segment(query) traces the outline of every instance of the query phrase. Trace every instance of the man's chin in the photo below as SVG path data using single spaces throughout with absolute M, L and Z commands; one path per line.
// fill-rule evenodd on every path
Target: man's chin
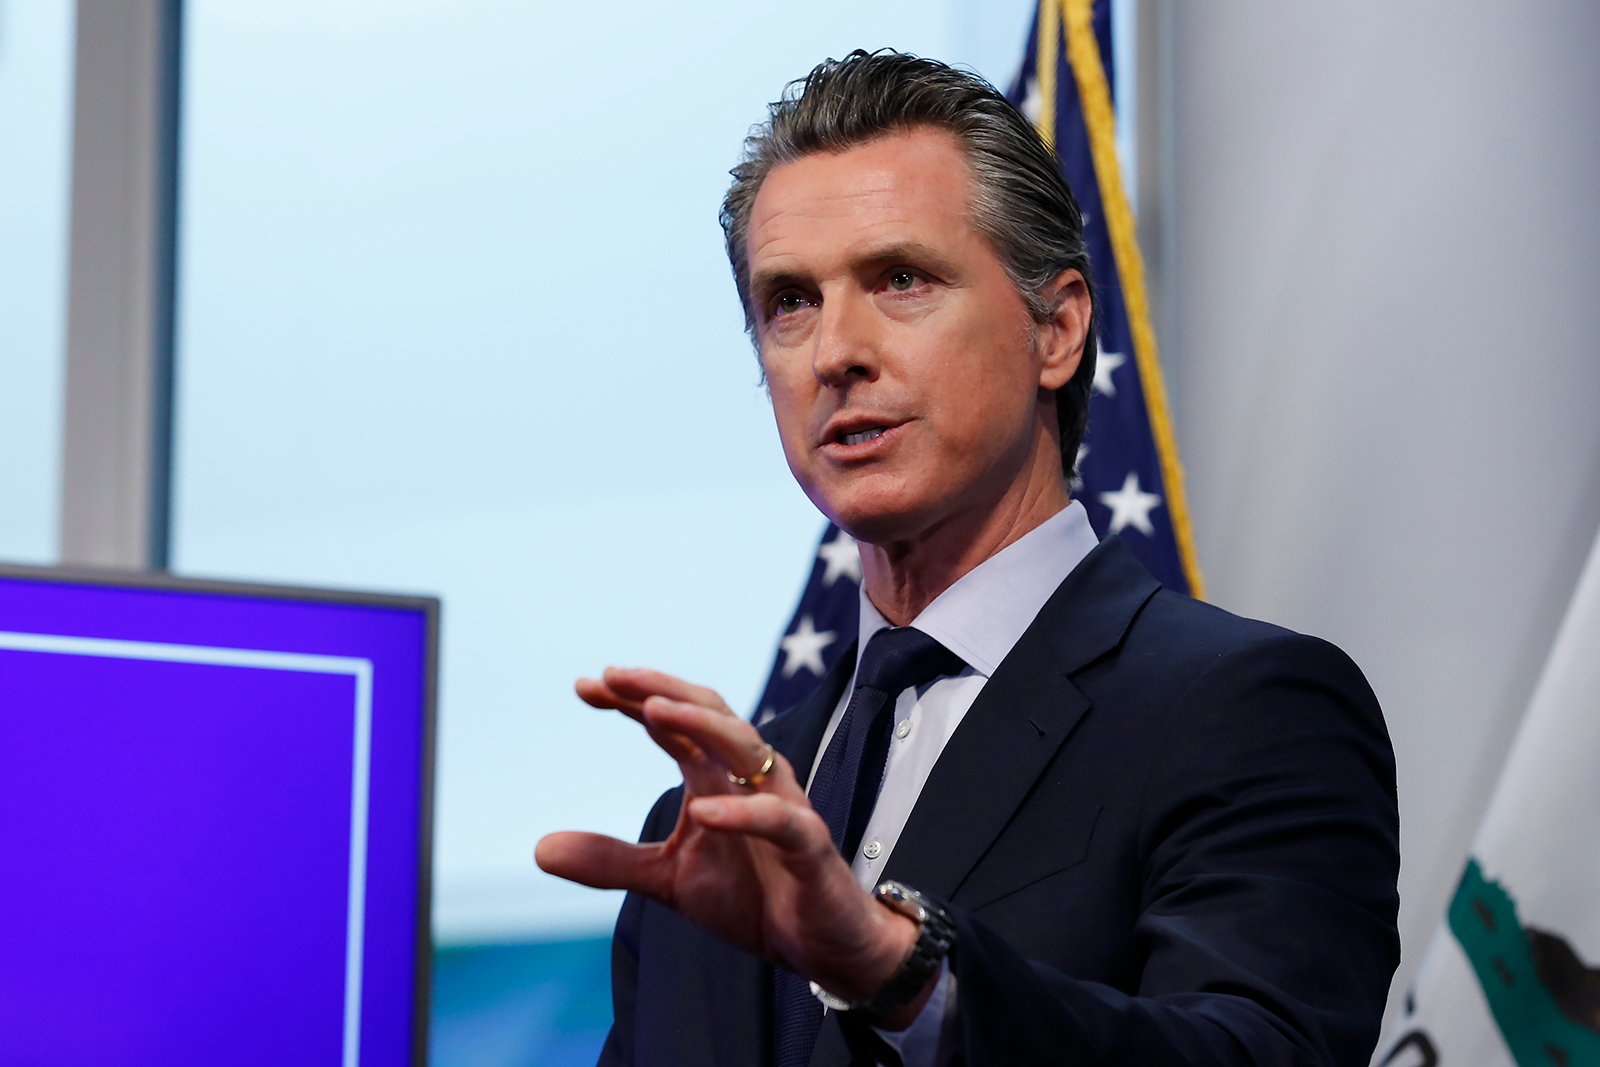
M 917 539 L 931 523 L 925 508 L 880 501 L 871 503 L 860 502 L 837 507 L 823 507 L 824 511 L 834 523 L 858 541 L 877 546 Z
M 837 472 L 800 483 L 812 502 L 839 527 L 859 541 L 879 545 L 918 539 L 948 512 L 952 501 L 937 477 L 907 475 L 902 469 Z

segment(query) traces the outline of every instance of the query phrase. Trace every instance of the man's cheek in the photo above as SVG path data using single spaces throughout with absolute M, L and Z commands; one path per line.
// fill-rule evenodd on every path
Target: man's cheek
M 805 406 L 794 393 L 769 378 L 769 394 L 780 442 L 791 470 L 798 476 L 808 461 L 807 435 L 806 431 L 807 421 Z

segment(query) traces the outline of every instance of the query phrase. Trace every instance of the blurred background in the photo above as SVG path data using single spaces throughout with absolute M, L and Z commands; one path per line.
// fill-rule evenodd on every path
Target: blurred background
M 966 65 L 1005 88 L 1021 63 L 1032 0 L 623 3 L 601 6 L 479 0 L 185 0 L 172 37 L 175 235 L 172 333 L 170 522 L 142 557 L 186 575 L 439 594 L 444 600 L 434 896 L 434 1062 L 444 1066 L 591 1063 L 609 1025 L 608 932 L 620 898 L 546 878 L 530 862 L 539 835 L 567 827 L 631 837 L 674 770 L 630 724 L 579 705 L 570 680 L 611 663 L 653 665 L 716 687 L 737 708 L 752 709 L 823 522 L 787 475 L 728 274 L 715 213 L 743 136 L 789 79 L 853 48 L 890 46 Z M 1329 638 L 1353 654 L 1383 701 L 1399 759 L 1403 833 L 1403 989 L 1447 898 L 1600 520 L 1600 216 L 1600 8 L 1585 0 L 1361 0 L 1339 5 L 1121 0 L 1113 8 L 1119 150 L 1139 221 L 1209 598 L 1226 608 Z M 86 110 L 84 87 L 114 62 L 117 41 L 79 39 L 79 5 L 65 0 L 0 0 L 0 560 L 116 563 L 76 537 L 74 423 L 68 353 L 97 326 L 72 310 L 100 247 L 84 236 L 86 160 L 127 148 Z

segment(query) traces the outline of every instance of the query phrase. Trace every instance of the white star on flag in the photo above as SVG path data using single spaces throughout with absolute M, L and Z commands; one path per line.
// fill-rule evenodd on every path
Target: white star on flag
M 1029 122 L 1037 125 L 1042 108 L 1042 96 L 1037 78 L 1030 78 L 1027 83 L 1023 101 L 1019 109 Z
M 1141 491 L 1137 472 L 1128 472 L 1121 489 L 1115 492 L 1101 492 L 1100 501 L 1113 511 L 1109 529 L 1109 534 L 1117 534 L 1130 524 L 1147 536 L 1153 536 L 1155 531 L 1149 517 L 1150 511 L 1161 503 L 1161 495 Z
M 1076 491 L 1083 489 L 1083 480 L 1081 474 L 1083 461 L 1089 452 L 1089 446 L 1085 444 L 1080 444 L 1077 449 L 1074 464 L 1074 472 L 1070 480 L 1070 489 Z
M 819 677 L 825 673 L 825 666 L 821 655 L 822 651 L 837 638 L 834 631 L 816 632 L 811 616 L 805 615 L 801 620 L 795 632 L 784 637 L 781 642 L 781 648 L 786 658 L 781 674 L 786 678 L 792 677 L 802 666 Z
M 1114 371 L 1126 362 L 1126 355 L 1102 350 L 1097 356 L 1092 389 L 1110 397 L 1116 397 L 1116 389 L 1112 376 Z
M 820 546 L 818 550 L 818 557 L 824 561 L 825 569 L 822 579 L 824 587 L 831 586 L 842 574 L 848 577 L 858 585 L 862 577 L 859 550 L 855 538 L 841 530 L 834 540 Z

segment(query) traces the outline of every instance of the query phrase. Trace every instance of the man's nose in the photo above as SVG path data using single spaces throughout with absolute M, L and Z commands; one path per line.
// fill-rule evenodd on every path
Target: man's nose
M 844 388 L 856 380 L 875 381 L 880 369 L 879 321 L 868 299 L 860 293 L 839 293 L 824 297 L 821 319 L 813 359 L 814 376 L 824 385 Z

